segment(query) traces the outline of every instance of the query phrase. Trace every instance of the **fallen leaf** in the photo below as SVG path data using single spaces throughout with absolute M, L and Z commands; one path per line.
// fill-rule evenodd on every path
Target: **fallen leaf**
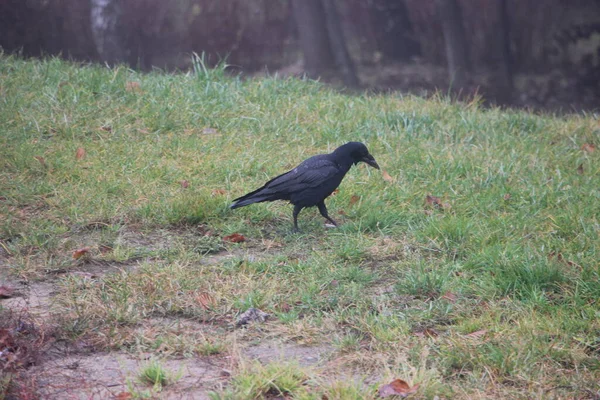
M 214 128 L 207 127 L 202 129 L 202 134 L 208 135 L 217 134 L 218 134 L 218 130 Z
M 189 186 L 189 182 L 186 180 L 182 180 L 179 182 L 183 189 L 184 188 L 188 188 Z
M 551 259 L 557 258 L 557 261 L 562 262 L 564 259 L 562 253 L 554 251 L 552 251 L 548 254 L 548 258 Z
M 133 395 L 129 392 L 119 392 L 114 398 L 114 400 L 128 400 L 133 399 Z
M 593 144 L 589 143 L 585 143 L 582 147 L 581 149 L 585 152 L 589 153 L 593 153 L 596 149 L 596 146 Z
M 101 244 L 98 247 L 99 251 L 104 254 L 109 252 L 113 250 L 113 248 L 107 245 Z
M 424 337 L 433 338 L 438 336 L 439 334 L 435 329 L 431 328 L 427 328 L 422 331 L 416 332 L 415 335 L 420 337 Z
M 465 335 L 465 337 L 473 339 L 479 339 L 483 337 L 487 334 L 488 331 L 484 329 L 482 329 Z
M 43 167 L 47 167 L 47 164 L 45 160 L 42 156 L 34 156 L 34 157 Z
M 238 243 L 243 242 L 246 240 L 244 236 L 240 234 L 236 233 L 223 237 L 223 240 L 234 243 Z
M 511 195 L 508 193 L 506 193 L 503 197 L 504 200 L 507 201 L 511 198 Z
M 452 303 L 455 303 L 457 300 L 457 295 L 453 293 L 448 291 L 441 296 L 441 298 L 446 300 Z
M 354 195 L 350 198 L 349 205 L 353 205 L 358 202 L 361 198 L 360 196 Z
M 334 196 L 338 194 L 339 193 L 339 189 L 335 189 L 331 194 L 330 196 Z
M 215 304 L 215 302 L 214 298 L 210 295 L 206 293 L 201 293 L 196 296 L 196 299 L 204 309 L 208 309 Z
M 576 267 L 581 268 L 578 264 L 572 261 L 565 259 L 562 253 L 561 252 L 551 251 L 548 255 L 548 259 L 553 260 L 551 259 L 555 259 L 559 262 L 564 263 L 572 267 Z
M 384 170 L 382 170 L 382 175 L 384 180 L 388 182 L 394 182 L 394 178 L 393 178 Z
M 211 195 L 214 196 L 221 195 L 225 195 L 226 193 L 227 192 L 223 189 L 214 189 L 213 191 L 212 189 Z
M 14 292 L 14 288 L 2 285 L 1 287 L 0 285 L 0 298 L 8 298 L 12 297 Z
M 287 313 L 291 311 L 291 307 L 288 303 L 284 303 L 280 305 L 279 308 L 281 312 Z
M 100 129 L 107 132 L 112 132 L 112 127 L 109 125 L 102 125 Z
M 442 203 L 441 202 L 440 198 L 431 195 L 427 195 L 425 200 L 427 205 L 436 206 L 440 207 Z
M 83 159 L 85 157 L 86 153 L 85 149 L 81 147 L 79 147 L 76 152 L 76 159 L 79 160 Z
M 400 379 L 396 379 L 389 384 L 383 385 L 379 389 L 379 396 L 383 398 L 391 396 L 395 396 L 406 397 L 411 394 L 416 393 L 419 386 L 419 384 L 410 387 L 407 382 Z
M 89 247 L 84 247 L 86 248 L 81 248 L 74 251 L 72 255 L 73 258 L 75 259 L 79 259 L 89 253 L 90 249 Z
M 126 83 L 126 91 L 131 92 L 137 92 L 141 91 L 141 87 L 139 82 L 132 81 Z
M 577 169 L 577 173 L 581 175 L 584 173 L 583 163 L 582 165 L 581 163 Z

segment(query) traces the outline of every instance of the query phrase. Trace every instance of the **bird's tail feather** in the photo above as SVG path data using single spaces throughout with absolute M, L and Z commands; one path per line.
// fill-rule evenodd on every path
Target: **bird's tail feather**
M 251 193 L 234 200 L 230 207 L 232 209 L 246 206 L 252 204 L 256 203 L 270 200 L 270 196 L 260 195 L 255 193 Z

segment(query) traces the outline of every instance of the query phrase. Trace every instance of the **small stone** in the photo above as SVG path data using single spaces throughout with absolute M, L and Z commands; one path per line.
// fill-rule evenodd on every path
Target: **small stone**
M 251 322 L 259 322 L 263 323 L 269 318 L 270 314 L 264 312 L 258 309 L 254 308 L 250 308 L 238 317 L 236 321 L 236 325 L 239 326 L 245 325 Z

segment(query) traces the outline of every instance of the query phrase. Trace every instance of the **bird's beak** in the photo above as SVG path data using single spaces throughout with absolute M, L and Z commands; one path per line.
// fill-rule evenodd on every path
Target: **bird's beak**
M 381 169 L 380 168 L 378 164 L 375 160 L 373 156 L 369 155 L 366 155 L 362 160 L 362 161 L 371 166 L 377 169 Z

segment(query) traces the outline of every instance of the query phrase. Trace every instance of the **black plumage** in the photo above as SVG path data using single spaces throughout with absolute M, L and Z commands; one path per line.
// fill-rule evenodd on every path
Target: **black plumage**
M 379 170 L 379 166 L 364 144 L 359 142 L 349 142 L 339 147 L 331 153 L 313 156 L 304 161 L 295 168 L 270 180 L 262 187 L 234 200 L 229 207 L 233 209 L 260 202 L 280 200 L 287 200 L 294 205 L 293 215 L 294 229 L 298 231 L 297 216 L 303 208 L 317 206 L 322 216 L 337 227 L 337 223 L 329 216 L 324 201 L 339 185 L 344 177 L 351 167 L 359 162 L 364 162 Z

